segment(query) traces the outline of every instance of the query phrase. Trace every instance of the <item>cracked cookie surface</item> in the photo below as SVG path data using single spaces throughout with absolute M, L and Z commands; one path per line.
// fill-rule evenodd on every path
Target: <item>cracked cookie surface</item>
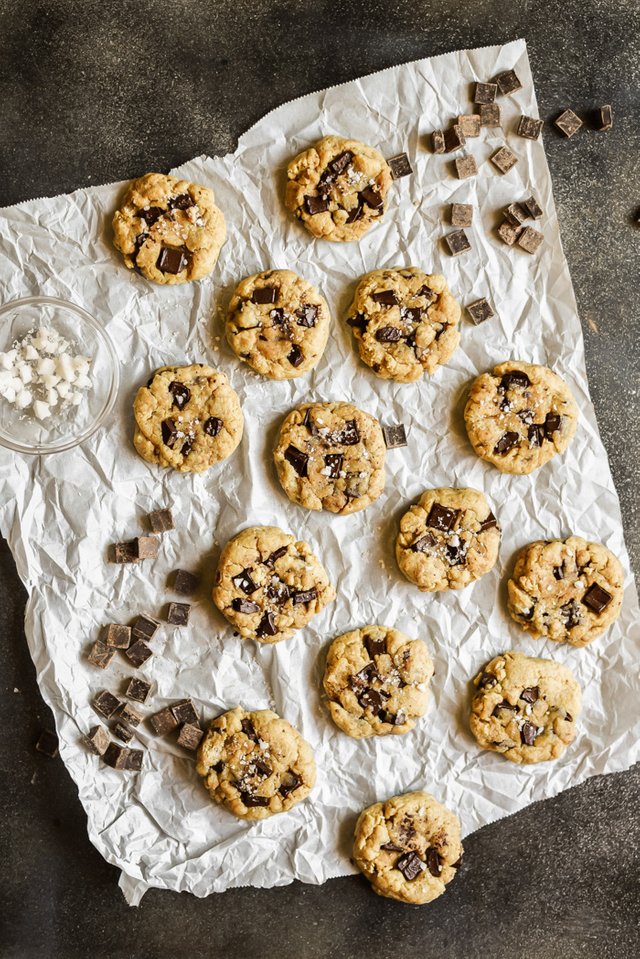
M 414 267 L 379 270 L 367 274 L 360 280 L 348 313 L 347 321 L 357 342 L 360 357 L 380 377 L 403 383 L 415 381 L 425 373 L 431 374 L 451 357 L 461 338 L 457 327 L 460 317 L 460 306 L 449 291 L 445 278 L 439 274 L 428 274 Z
M 308 796 L 314 785 L 316 776 L 315 763 L 311 747 L 287 721 L 270 710 L 247 711 L 238 706 L 213 720 L 198 749 L 196 769 L 212 799 L 221 804 L 238 817 L 251 820 L 263 819 L 289 810 Z
M 369 625 L 349 632 L 335 639 L 328 652 L 323 683 L 332 719 L 342 731 L 355 738 L 363 738 L 375 735 L 403 734 L 413 729 L 417 720 L 425 713 L 429 699 L 428 684 L 433 674 L 433 665 L 424 642 L 411 639 L 396 629 L 373 625 Z
M 568 386 L 559 376 L 546 367 L 517 361 L 508 361 L 495 367 L 494 372 L 481 374 L 472 384 L 464 414 L 469 439 L 477 455 L 506 473 L 527 474 L 542 466 L 556 454 L 566 450 L 576 430 L 578 415 L 577 407 Z
M 239 444 L 243 431 L 243 417 L 238 397 L 228 382 L 226 375 L 203 364 L 195 364 L 182 367 L 165 367 L 158 370 L 144 387 L 139 389 L 134 402 L 135 429 L 134 444 L 139 455 L 148 462 L 164 467 L 171 467 L 180 472 L 202 472 L 229 456 Z
M 302 375 L 317 365 L 325 349 L 331 323 L 329 308 L 325 300 L 313 286 L 290 270 L 269 270 L 245 278 L 236 289 L 229 304 L 226 326 L 226 337 L 233 351 L 259 374 L 277 380 L 289 379 Z
M 329 240 L 348 242 L 361 238 L 384 214 L 386 196 L 391 182 L 390 168 L 381 154 L 375 149 L 356 140 L 330 135 L 318 141 L 315 145 L 296 156 L 288 165 L 285 205 L 305 226 L 313 236 Z
M 113 219 L 114 245 L 123 255 L 125 264 L 129 269 L 134 269 L 151 281 L 161 284 L 177 284 L 202 278 L 213 270 L 226 235 L 224 216 L 215 204 L 213 191 L 207 187 L 167 175 L 150 173 L 133 181 Z
M 213 592 L 213 602 L 243 638 L 255 639 L 263 643 L 276 643 L 288 638 L 305 625 L 330 602 L 335 598 L 335 591 L 329 581 L 325 570 L 308 545 L 276 527 L 249 527 L 238 534 L 225 545 L 218 564 Z
M 501 536 L 500 528 L 485 497 L 481 492 L 468 488 L 439 488 L 425 491 L 416 505 L 412 506 L 402 518 L 396 544 L 396 559 L 403 574 L 423 591 L 436 591 L 463 588 L 487 573 L 495 565 L 498 555 Z
M 411 904 L 429 903 L 444 893 L 448 884 L 454 879 L 461 864 L 463 851 L 459 818 L 427 792 L 416 791 L 392 797 L 385 802 L 373 804 L 362 812 L 356 824 L 353 857 L 355 864 L 369 881 L 377 894 Z
M 578 683 L 567 667 L 551 660 L 529 657 L 514 651 L 495 656 L 474 679 L 476 690 L 471 704 L 470 729 L 482 748 L 499 752 L 507 759 L 520 764 L 532 764 L 558 758 L 575 738 L 577 718 L 581 710 L 581 691 Z
M 620 563 L 613 553 L 601 544 L 589 542 L 578 536 L 572 536 L 564 540 L 538 541 L 527 545 L 518 555 L 512 576 L 508 582 L 508 608 L 513 619 L 525 630 L 537 638 L 545 638 L 579 647 L 589 644 L 613 624 L 620 614 L 624 591 L 624 572 Z

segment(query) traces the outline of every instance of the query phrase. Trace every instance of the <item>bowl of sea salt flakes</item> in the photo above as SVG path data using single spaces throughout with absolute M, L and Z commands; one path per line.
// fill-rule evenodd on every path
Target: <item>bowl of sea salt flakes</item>
M 105 422 L 114 405 L 118 388 L 118 360 L 113 344 L 100 323 L 85 310 L 73 303 L 52 297 L 36 296 L 12 301 L 0 306 L 0 444 L 15 451 L 30 454 L 55 453 L 70 449 L 85 441 Z

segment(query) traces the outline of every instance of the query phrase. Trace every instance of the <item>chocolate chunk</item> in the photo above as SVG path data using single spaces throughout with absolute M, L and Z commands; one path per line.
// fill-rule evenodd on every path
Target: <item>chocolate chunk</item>
M 190 253 L 184 248 L 175 248 L 163 247 L 156 262 L 156 267 L 165 274 L 176 275 L 186 269 L 190 261 Z
M 232 578 L 232 582 L 237 589 L 241 589 L 245 594 L 249 595 L 255 591 L 258 587 L 251 577 L 249 569 L 244 569 L 243 571 Z
M 366 690 L 371 681 L 382 679 L 377 672 L 374 662 L 370 662 L 358 672 L 350 676 L 348 681 L 351 688 L 356 692 L 360 693 Z
M 193 594 L 199 588 L 200 580 L 196 574 L 178 568 L 173 574 L 173 582 L 172 587 L 174 591 L 180 594 L 187 595 Z
M 115 714 L 122 704 L 120 700 L 109 692 L 105 690 L 98 694 L 93 701 L 93 708 L 106 719 L 110 719 Z
M 184 408 L 190 399 L 191 393 L 189 389 L 183 384 L 178 381 L 172 381 L 168 388 L 173 397 L 173 405 L 180 410 Z
M 294 343 L 287 357 L 288 360 L 294 368 L 296 368 L 301 365 L 304 359 L 304 355 L 301 349 Z
M 317 599 L 317 588 L 311 588 L 307 590 L 293 592 L 292 601 L 294 605 L 305 604 L 313 601 Z
M 149 227 L 153 226 L 157 221 L 166 211 L 160 207 L 156 206 L 152 206 L 138 212 L 138 216 L 145 221 L 146 225 Z
M 114 647 L 107 646 L 103 641 L 97 640 L 93 645 L 88 655 L 88 661 L 93 665 L 99 668 L 104 669 L 108 668 L 112 661 L 116 651 Z
M 145 703 L 150 695 L 151 687 L 151 683 L 139 678 L 132 678 L 126 690 L 126 694 L 129 698 L 141 703 Z
M 395 180 L 411 174 L 413 171 L 408 157 L 406 153 L 401 153 L 387 160 L 387 162 L 390 168 L 391 176 Z
M 101 726 L 94 726 L 84 738 L 87 747 L 96 755 L 103 756 L 108 748 L 110 742 L 109 737 L 105 729 Z
M 152 651 L 146 643 L 142 640 L 138 640 L 129 647 L 125 652 L 125 654 L 132 664 L 136 667 L 141 666 L 146 660 L 152 656 Z
M 414 542 L 411 547 L 412 551 L 419 552 L 428 552 L 430 548 L 436 544 L 437 540 L 429 531 L 427 533 Z
M 540 698 L 539 686 L 534 687 L 528 687 L 523 690 L 520 695 L 519 698 L 526 702 L 526 703 L 533 704 Z
M 457 175 L 459 179 L 465 179 L 476 175 L 478 171 L 476 160 L 472 155 L 464 155 L 454 160 Z
M 264 562 L 264 564 L 270 567 L 273 567 L 276 561 L 287 553 L 288 546 L 282 546 L 271 553 Z
M 289 586 L 283 583 L 276 578 L 266 589 L 266 594 L 269 600 L 280 606 L 284 605 L 289 600 L 291 593 Z
M 507 222 L 503 222 L 499 227 L 497 232 L 501 239 L 509 246 L 513 246 L 523 230 L 523 227 L 514 227 Z
M 249 615 L 260 611 L 259 605 L 254 602 L 240 598 L 236 598 L 232 600 L 232 607 L 234 611 Z
M 262 617 L 256 631 L 256 637 L 274 636 L 279 632 L 275 620 L 275 615 L 270 611 L 266 611 Z
M 353 159 L 353 153 L 348 150 L 339 154 L 330 162 L 320 178 L 320 181 L 330 182 L 346 170 Z
M 434 847 L 429 847 L 426 851 L 426 860 L 427 866 L 431 874 L 435 877 L 439 877 L 442 871 L 439 853 Z
M 297 774 L 290 770 L 283 776 L 283 780 L 278 790 L 282 797 L 285 798 L 298 788 L 301 784 L 302 780 Z
M 360 442 L 360 435 L 357 426 L 356 421 L 352 419 L 345 422 L 342 429 L 334 432 L 331 436 L 331 442 L 336 444 L 349 446 L 356 445 Z
M 170 707 L 166 707 L 150 717 L 150 723 L 157 735 L 165 735 L 175 729 L 180 724 Z
M 543 216 L 543 211 L 534 196 L 532 196 L 523 201 L 521 205 L 524 207 L 530 218 L 537 219 Z
M 386 641 L 384 638 L 380 639 L 376 639 L 372 636 L 365 636 L 364 641 L 364 645 L 369 655 L 372 659 L 376 656 L 385 654 L 387 651 Z
M 153 533 L 163 533 L 171 530 L 175 528 L 171 509 L 167 508 L 163 508 L 152 512 L 147 515 L 147 520 L 150 528 Z
M 265 287 L 254 289 L 251 299 L 252 302 L 258 304 L 272 304 L 276 302 L 279 289 L 278 287 L 267 286 Z
M 197 724 L 185 723 L 180 730 L 177 740 L 177 745 L 194 752 L 197 749 L 204 734 L 204 732 Z
M 357 203 L 354 207 L 349 210 L 346 222 L 347 224 L 358 221 L 362 217 L 364 210 L 364 204 L 358 199 Z
M 256 773 L 260 775 L 262 779 L 268 778 L 273 772 L 273 769 L 265 762 L 262 759 L 259 758 L 252 760 L 251 765 L 256 772 Z
M 382 722 L 396 726 L 400 726 L 406 724 L 406 713 L 402 710 L 400 710 L 395 714 L 385 710 L 378 714 Z
M 112 731 L 115 736 L 123 742 L 127 744 L 130 743 L 133 738 L 134 733 L 125 723 L 118 720 L 112 727 Z
M 316 215 L 325 212 L 329 209 L 329 200 L 323 196 L 314 196 L 308 195 L 304 197 L 304 201 L 306 212 L 310 215 Z
M 561 607 L 561 611 L 566 625 L 568 629 L 573 628 L 581 623 L 581 619 L 580 610 L 576 602 L 572 600 Z
M 494 675 L 486 671 L 482 673 L 479 682 L 479 686 L 484 689 L 491 688 L 497 684 L 497 679 Z
M 496 83 L 499 89 L 501 95 L 510 95 L 523 87 L 514 70 L 510 69 L 502 72 L 494 77 L 492 82 Z
M 517 228 L 527 219 L 527 213 L 519 203 L 511 203 L 504 211 L 504 215 L 507 222 L 511 225 Z
M 583 124 L 579 117 L 570 108 L 561 113 L 554 122 L 555 126 L 568 138 L 572 137 L 580 128 Z
M 110 743 L 103 756 L 103 760 L 106 765 L 118 770 L 122 770 L 126 768 L 126 748 L 122 747 L 115 743 Z
M 374 302 L 389 307 L 400 304 L 400 300 L 397 294 L 394 290 L 386 290 L 370 294 L 371 298 Z
M 222 420 L 217 417 L 209 417 L 205 422 L 203 427 L 205 434 L 211 437 L 215 437 L 220 433 L 223 424 Z
M 533 140 L 538 140 L 544 124 L 544 121 L 539 119 L 533 118 L 525 115 L 521 115 L 517 129 L 517 134 L 522 137 Z
M 508 431 L 504 433 L 495 446 L 493 452 L 500 454 L 505 454 L 519 444 L 519 433 Z
M 497 94 L 497 83 L 492 82 L 488 83 L 480 82 L 476 82 L 475 86 L 473 102 L 477 104 L 492 104 L 494 101 Z
M 124 704 L 119 716 L 120 720 L 129 726 L 134 728 L 140 725 L 143 718 L 141 714 L 129 704 Z
M 309 328 L 315 327 L 318 313 L 318 306 L 310 304 L 305 304 L 296 310 L 297 324 L 302 327 Z
M 445 547 L 445 552 L 450 566 L 455 566 L 463 564 L 466 559 L 466 551 L 460 546 L 455 546 L 448 544 Z
M 103 641 L 108 646 L 119 649 L 126 649 L 130 645 L 131 639 L 131 627 L 115 624 L 108 624 L 103 631 Z
M 564 566 L 562 565 L 553 567 L 553 574 L 555 579 L 559 581 L 564 580 Z
M 491 161 L 502 174 L 506 174 L 518 162 L 518 158 L 508 147 L 504 146 L 490 157 Z
M 452 203 L 450 219 L 452 226 L 461 227 L 469 227 L 472 225 L 473 213 L 473 207 L 471 204 L 457 203 Z
M 378 342 L 387 343 L 397 342 L 403 338 L 403 331 L 395 327 L 387 326 L 377 330 L 375 334 L 375 338 Z
M 534 448 L 541 447 L 545 437 L 544 425 L 540 424 L 533 424 L 528 427 L 528 438 L 530 447 Z
M 139 639 L 152 639 L 160 625 L 159 621 L 145 615 L 139 615 L 133 623 L 132 630 L 133 637 Z
M 168 204 L 171 209 L 185 210 L 195 205 L 195 202 L 188 193 L 183 193 L 170 198 Z
M 142 769 L 143 761 L 143 751 L 135 749 L 125 749 L 125 769 L 129 771 L 139 771 Z
M 36 750 L 46 755 L 50 758 L 54 758 L 57 757 L 59 751 L 58 744 L 58 738 L 56 734 L 47 730 L 42 730 L 35 745 Z
M 533 606 L 529 609 L 521 612 L 521 617 L 526 621 L 530 621 L 533 619 L 535 608 L 535 606 Z
M 381 844 L 380 849 L 383 850 L 393 852 L 403 852 L 403 848 L 400 846 L 392 842 L 388 842 Z
M 188 625 L 191 607 L 190 604 L 174 602 L 170 602 L 168 606 L 167 617 L 167 622 L 172 625 L 177 626 L 184 626 Z
M 382 690 L 379 691 L 372 688 L 367 688 L 357 697 L 360 705 L 365 710 L 369 707 L 376 715 L 383 706 L 385 698 L 388 698 L 388 694 L 384 694 Z
M 533 746 L 538 735 L 537 728 L 535 725 L 527 721 L 525 721 L 522 726 L 520 731 L 522 743 L 529 746 Z
M 398 425 L 383 426 L 382 429 L 384 439 L 387 449 L 400 448 L 408 445 L 407 442 L 406 430 L 403 424 L 396 424 Z
M 182 456 L 184 457 L 188 456 L 191 451 L 193 447 L 193 437 L 188 437 L 183 444 L 180 451 Z
M 156 558 L 159 550 L 159 541 L 157 537 L 152 535 L 138 537 L 133 540 L 137 557 L 139 560 Z
M 368 186 L 358 194 L 360 200 L 364 201 L 369 207 L 375 210 L 382 208 L 383 204 L 383 199 L 377 188 Z
M 445 152 L 445 135 L 443 130 L 439 129 L 432 132 L 432 148 L 434 153 L 441 154 Z
M 452 256 L 456 256 L 471 249 L 471 245 L 464 231 L 465 230 L 458 230 L 446 235 L 445 240 Z
M 518 237 L 518 245 L 527 252 L 531 254 L 534 254 L 542 243 L 544 238 L 543 234 L 531 227 L 526 227 Z
M 561 416 L 556 413 L 548 413 L 545 418 L 544 428 L 547 438 L 551 438 L 554 432 L 559 431 L 561 424 Z
M 347 324 L 353 328 L 358 330 L 363 334 L 366 330 L 368 325 L 368 321 L 366 317 L 362 314 L 356 314 L 356 315 L 347 319 Z
M 481 127 L 494 128 L 500 127 L 501 123 L 501 110 L 498 104 L 494 103 L 482 104 L 479 110 L 481 125 Z
M 612 599 L 612 595 L 603 588 L 594 582 L 581 599 L 582 604 L 586 606 L 598 615 L 608 606 Z
M 509 703 L 506 699 L 501 700 L 494 708 L 492 712 L 492 716 L 497 717 L 500 711 L 505 709 L 510 711 L 517 712 L 518 707 Z
M 599 108 L 598 112 L 599 118 L 599 123 L 598 127 L 599 131 L 604 132 L 611 130 L 613 126 L 613 111 L 611 105 L 604 105 Z
M 456 151 L 465 145 L 466 139 L 462 128 L 459 124 L 455 124 L 444 132 L 444 143 L 445 151 L 443 152 L 450 153 Z
M 479 114 L 457 116 L 457 123 L 461 128 L 466 138 L 480 137 L 480 129 L 481 127 Z
M 500 388 L 506 391 L 513 388 L 525 389 L 532 384 L 527 374 L 519 370 L 513 370 L 503 374 L 500 383 Z
M 292 445 L 289 445 L 285 451 L 284 456 L 285 460 L 292 466 L 297 474 L 302 477 L 307 477 L 308 455 Z
M 442 531 L 449 531 L 453 529 L 458 519 L 460 511 L 445 507 L 438 503 L 434 503 L 431 508 L 426 521 L 426 526 Z
M 171 418 L 167 418 L 161 422 L 161 431 L 163 443 L 170 448 L 173 448 L 178 438 L 178 429 L 175 420 Z
M 481 298 L 468 305 L 466 308 L 474 324 L 477 325 L 493 317 L 495 314 L 491 306 L 485 298 Z
M 241 727 L 242 731 L 251 741 L 255 743 L 259 743 L 259 737 L 250 719 L 244 718 L 241 722 Z
M 268 797 L 261 796 L 252 794 L 245 790 L 239 790 L 241 798 L 245 806 L 249 808 L 254 807 L 264 807 L 268 806 L 270 801 Z
M 483 532 L 488 529 L 498 527 L 498 523 L 496 518 L 492 512 L 489 512 L 488 516 L 481 523 L 479 532 Z
M 395 868 L 402 872 L 404 878 L 408 881 L 414 880 L 425 870 L 425 865 L 415 852 L 409 851 L 399 857 L 395 864 Z
M 113 544 L 112 551 L 112 561 L 118 564 L 137 563 L 138 559 L 135 539 L 133 540 Z
M 325 468 L 329 470 L 329 478 L 338 478 L 342 469 L 343 460 L 344 458 L 342 454 L 328 454 L 324 456 Z
M 199 724 L 199 717 L 192 699 L 186 699 L 175 704 L 170 708 L 173 714 L 178 723 L 185 723 L 195 725 Z

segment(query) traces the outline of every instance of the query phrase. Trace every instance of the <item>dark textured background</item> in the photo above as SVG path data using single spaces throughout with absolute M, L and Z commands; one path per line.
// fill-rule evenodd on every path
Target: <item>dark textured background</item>
M 264 0 L 119 0 L 0 0 L 0 205 L 168 168 L 198 154 L 232 151 L 241 132 L 271 108 L 292 97 L 390 65 L 463 47 L 527 38 L 542 117 L 550 118 L 569 105 L 580 111 L 611 101 L 617 114 L 614 132 L 563 140 L 548 127 L 545 138 L 564 241 L 583 321 L 592 394 L 622 503 L 627 539 L 636 573 L 640 568 L 640 511 L 636 478 L 640 448 L 638 323 L 640 230 L 632 221 L 640 200 L 638 79 L 640 11 L 636 0 L 567 0 L 558 2 L 385 0 L 293 3 Z M 32 750 L 39 728 L 52 722 L 38 692 L 23 633 L 24 594 L 5 543 L 0 550 L 0 764 L 0 957 L 141 957 L 215 956 L 224 959 L 346 959 L 406 957 L 582 959 L 636 956 L 640 941 L 640 769 L 593 781 L 485 829 L 466 841 L 465 867 L 444 897 L 428 907 L 412 908 L 376 898 L 359 878 L 338 879 L 323 886 L 234 891 L 204 900 L 151 890 L 137 911 L 127 908 L 117 887 L 118 872 L 104 862 L 87 840 L 84 814 L 60 760 L 49 760 Z

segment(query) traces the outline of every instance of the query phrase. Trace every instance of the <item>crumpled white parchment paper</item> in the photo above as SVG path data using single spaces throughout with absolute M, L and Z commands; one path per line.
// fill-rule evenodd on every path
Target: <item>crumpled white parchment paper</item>
M 354 871 L 349 861 L 352 825 L 363 806 L 396 793 L 423 786 L 460 813 L 465 834 L 596 774 L 626 769 L 640 757 L 638 600 L 630 574 L 621 618 L 609 632 L 583 651 L 530 639 L 510 620 L 505 608 L 505 583 L 517 549 L 532 540 L 578 534 L 604 542 L 627 564 L 619 506 L 588 393 L 581 328 L 560 238 L 543 144 L 514 135 L 518 114 L 538 115 L 525 43 L 521 40 L 499 47 L 459 52 L 407 64 L 296 100 L 268 114 L 241 138 L 235 154 L 216 159 L 198 158 L 180 168 L 181 175 L 213 187 L 230 233 L 214 273 L 201 283 L 161 288 L 126 270 L 111 244 L 110 222 L 123 184 L 79 190 L 69 196 L 35 200 L 1 212 L 0 287 L 2 301 L 35 293 L 63 296 L 83 306 L 101 320 L 116 344 L 121 363 L 121 391 L 110 423 L 79 450 L 40 459 L 0 451 L 0 523 L 29 594 L 25 629 L 43 695 L 54 711 L 62 755 L 87 814 L 89 837 L 105 858 L 122 869 L 121 887 L 133 905 L 150 886 L 189 891 L 198 896 L 240 885 L 273 886 L 299 879 L 313 884 Z M 209 801 L 188 754 L 143 729 L 145 768 L 139 775 L 106 769 L 80 740 L 97 719 L 90 702 L 102 687 L 119 693 L 133 669 L 120 655 L 105 673 L 87 664 L 86 653 L 105 622 L 126 622 L 140 610 L 156 616 L 170 597 L 166 575 L 177 567 L 203 570 L 204 586 L 186 630 L 163 626 L 141 673 L 157 685 L 146 713 L 192 695 L 206 719 L 238 703 L 254 708 L 273 707 L 295 725 L 315 748 L 319 780 L 311 798 L 290 813 L 257 824 L 243 823 Z M 379 379 L 359 362 L 343 317 L 359 275 L 374 268 L 412 264 L 444 273 L 462 304 L 487 295 L 498 317 L 476 328 L 463 316 L 461 345 L 448 365 L 417 384 L 399 385 Z M 386 491 L 373 506 L 351 517 L 306 512 L 288 501 L 277 483 L 269 454 L 281 419 L 299 401 L 349 399 L 387 423 L 406 423 L 410 445 L 388 453 Z M 313 544 L 337 588 L 337 600 L 300 633 L 276 647 L 236 639 L 208 598 L 220 546 L 249 524 L 277 524 Z M 390 624 L 427 641 L 436 663 L 431 708 L 413 733 L 403 736 L 352 741 L 333 726 L 319 696 L 324 655 L 332 637 L 369 621 Z M 470 679 L 487 659 L 510 647 L 570 664 L 584 688 L 584 708 L 577 739 L 558 762 L 522 769 L 476 747 L 466 725 Z M 478 373 L 509 357 L 548 364 L 568 381 L 581 408 L 580 426 L 568 452 L 528 477 L 503 475 L 472 454 L 461 418 L 466 386 Z M 244 441 L 230 460 L 197 477 L 149 467 L 132 449 L 132 398 L 153 369 L 163 364 L 206 360 L 227 373 L 241 398 L 246 421 Z M 282 209 L 286 161 L 321 136 L 332 132 L 363 139 L 389 156 L 407 150 L 415 173 L 393 185 L 386 217 L 359 244 L 337 245 L 315 240 Z M 233 286 L 246 274 L 271 267 L 292 267 L 321 288 L 333 309 L 334 327 L 324 358 L 313 373 L 287 383 L 263 381 L 236 360 L 223 340 L 223 311 Z M 500 560 L 493 572 L 462 592 L 424 595 L 403 579 L 395 565 L 393 547 L 399 517 L 425 487 L 469 485 L 485 491 L 504 529 Z M 471 108 L 471 84 L 514 66 L 524 86 L 513 98 L 501 98 L 504 131 L 489 129 L 467 145 L 480 164 L 478 176 L 461 182 L 451 172 L 451 157 L 431 154 L 425 134 Z M 139 534 L 144 513 L 167 504 L 173 508 L 178 530 L 163 537 L 159 558 L 139 566 L 119 567 L 105 562 L 108 543 Z M 504 246 L 494 234 L 502 207 L 534 193 L 544 210 L 544 244 L 535 257 Z M 443 249 L 450 201 L 473 203 L 472 251 L 454 260 Z M 516 168 L 502 177 L 487 160 L 506 141 L 520 157 Z

